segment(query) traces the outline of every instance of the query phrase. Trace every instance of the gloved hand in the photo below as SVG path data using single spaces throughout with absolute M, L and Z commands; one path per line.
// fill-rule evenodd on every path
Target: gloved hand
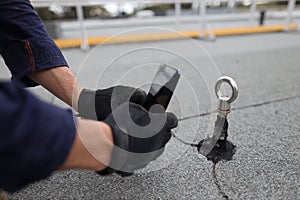
M 104 120 L 112 111 L 115 108 L 126 102 L 133 102 L 138 104 L 143 105 L 146 97 L 146 93 L 142 90 L 131 87 L 125 86 L 116 86 L 105 89 L 95 91 L 84 89 L 80 94 L 78 102 L 78 111 L 80 116 L 87 119 L 99 120 L 100 121 Z
M 147 111 L 140 105 L 132 103 L 124 103 L 110 114 L 104 121 L 106 123 L 112 128 L 114 143 L 115 144 L 112 155 L 112 159 L 107 169 L 97 173 L 101 175 L 105 175 L 115 171 L 123 176 L 131 175 L 136 169 L 144 168 L 149 162 L 154 160 L 163 153 L 165 145 L 171 139 L 171 129 L 177 127 L 178 122 L 176 116 L 172 113 L 167 113 L 165 112 L 152 114 Z

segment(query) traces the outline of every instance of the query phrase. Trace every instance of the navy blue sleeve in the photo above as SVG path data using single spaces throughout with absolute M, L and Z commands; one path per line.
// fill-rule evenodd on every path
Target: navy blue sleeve
M 67 157 L 74 142 L 76 131 L 76 121 L 71 110 L 64 110 L 41 101 L 36 98 L 27 91 L 14 83 L 0 82 L 0 162 L 0 188 L 13 192 L 32 182 L 46 178 L 62 164 Z
M 50 37 L 41 21 L 29 0 L 0 0 L 0 53 L 11 72 L 13 79 L 21 80 L 26 86 L 34 86 L 38 84 L 29 79 L 26 75 L 31 72 L 43 70 L 60 66 L 68 66 L 66 61 L 60 50 Z

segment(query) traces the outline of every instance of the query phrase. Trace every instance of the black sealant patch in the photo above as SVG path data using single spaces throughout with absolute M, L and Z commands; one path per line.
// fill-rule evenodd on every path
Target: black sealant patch
M 227 140 L 219 140 L 215 143 L 215 142 L 213 139 L 214 138 L 208 138 L 203 140 L 202 140 L 198 143 L 197 148 L 198 152 L 202 153 L 201 152 L 201 148 L 203 144 L 210 144 L 214 143 L 216 144 L 214 146 L 205 156 L 206 156 L 207 160 L 211 161 L 214 163 L 216 163 L 222 160 L 227 161 L 232 160 L 234 153 L 235 155 L 236 150 L 236 146 L 231 142 Z
M 235 154 L 236 150 L 236 146 L 231 142 L 227 140 L 227 136 L 222 140 L 220 139 L 216 141 L 212 138 L 209 138 L 201 140 L 198 144 L 191 144 L 191 146 L 196 147 L 197 147 L 198 152 L 203 155 L 206 156 L 207 160 L 211 161 L 213 162 L 212 171 L 211 173 L 214 181 L 214 183 L 217 187 L 220 194 L 224 199 L 229 199 L 229 197 L 222 188 L 217 178 L 216 168 L 216 164 L 220 161 L 228 161 L 232 160 L 234 154 Z M 212 149 L 207 153 L 203 154 L 204 151 L 205 153 L 207 149 Z M 203 148 L 200 147 L 205 147 L 203 152 L 203 149 Z M 211 148 L 212 146 L 214 144 L 213 148 Z
M 236 146 L 231 142 L 227 140 L 228 134 L 228 130 L 229 124 L 227 118 L 222 116 L 218 115 L 215 124 L 213 136 L 212 138 L 207 138 L 202 140 L 197 144 L 191 146 L 196 146 L 199 153 L 200 153 L 205 156 L 206 156 L 206 158 L 214 163 L 216 163 L 222 160 L 227 161 L 232 160 L 232 158 L 236 151 Z
M 231 142 L 227 140 L 228 134 L 228 128 L 229 124 L 228 123 L 227 118 L 225 118 L 218 116 L 216 121 L 215 124 L 214 135 L 212 138 L 208 138 L 201 140 L 198 144 L 194 144 L 191 146 L 197 147 L 198 152 L 206 157 L 207 159 L 208 160 L 213 162 L 212 171 L 211 173 L 214 181 L 214 183 L 217 187 L 221 196 L 225 199 L 229 199 L 229 196 L 223 191 L 221 186 L 217 178 L 216 168 L 216 164 L 220 161 L 228 161 L 232 160 L 234 154 L 235 154 L 236 150 L 236 146 Z
M 236 146 L 231 142 L 227 140 L 228 134 L 228 127 L 229 125 L 226 117 L 222 117 L 218 116 L 216 122 L 215 121 L 214 135 L 212 138 L 208 138 L 201 140 L 198 144 L 194 144 L 186 142 L 178 138 L 173 134 L 174 137 L 181 142 L 187 145 L 189 145 L 193 147 L 196 147 L 199 153 L 205 156 L 208 160 L 213 162 L 212 171 L 212 175 L 214 182 L 223 198 L 225 199 L 229 199 L 228 195 L 223 191 L 219 182 L 217 178 L 216 171 L 216 164 L 220 161 L 228 161 L 232 160 L 234 154 L 235 154 L 236 150 Z

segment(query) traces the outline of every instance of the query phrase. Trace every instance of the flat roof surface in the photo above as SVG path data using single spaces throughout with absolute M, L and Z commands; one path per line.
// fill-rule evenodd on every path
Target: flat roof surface
M 222 75 L 228 75 L 234 78 L 238 84 L 240 93 L 236 101 L 231 106 L 235 109 L 228 115 L 229 127 L 229 140 L 238 147 L 232 161 L 217 163 L 213 174 L 213 163 L 198 153 L 196 149 L 185 145 L 173 138 L 160 158 L 146 168 L 129 177 L 123 178 L 117 175 L 101 176 L 91 171 L 77 170 L 55 173 L 46 180 L 32 184 L 17 193 L 10 195 L 10 199 L 222 199 L 226 196 L 230 199 L 298 199 L 300 195 L 300 58 L 300 32 L 289 32 L 226 37 L 218 38 L 212 41 L 183 39 L 179 40 L 98 46 L 87 52 L 76 49 L 62 50 L 70 64 L 71 68 L 78 76 L 83 85 L 90 88 L 102 88 L 117 84 L 124 84 L 141 87 L 147 90 L 159 63 L 171 64 L 179 69 L 182 75 L 174 97 L 171 102 L 170 111 L 175 112 L 180 119 L 179 126 L 174 132 L 183 140 L 193 142 L 198 142 L 210 134 L 210 124 L 214 123 L 215 114 L 207 114 L 216 108 L 216 98 L 214 92 L 214 85 L 218 77 Z M 65 105 L 41 88 L 30 89 L 42 98 L 55 104 L 64 107 Z M 9 75 L 4 71 L 1 76 Z

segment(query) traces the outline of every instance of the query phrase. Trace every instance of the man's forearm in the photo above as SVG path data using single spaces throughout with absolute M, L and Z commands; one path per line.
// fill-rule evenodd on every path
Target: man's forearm
M 83 88 L 73 73 L 68 67 L 62 66 L 31 73 L 28 76 L 33 80 L 40 84 L 48 90 L 57 97 L 72 107 L 77 111 L 78 109 L 77 104 L 79 95 Z
M 90 120 L 78 120 L 77 133 L 74 143 L 67 158 L 60 168 L 60 170 L 73 169 L 88 169 L 98 171 L 105 169 L 110 162 L 113 146 L 113 138 L 111 128 L 106 124 L 102 122 L 98 122 Z

